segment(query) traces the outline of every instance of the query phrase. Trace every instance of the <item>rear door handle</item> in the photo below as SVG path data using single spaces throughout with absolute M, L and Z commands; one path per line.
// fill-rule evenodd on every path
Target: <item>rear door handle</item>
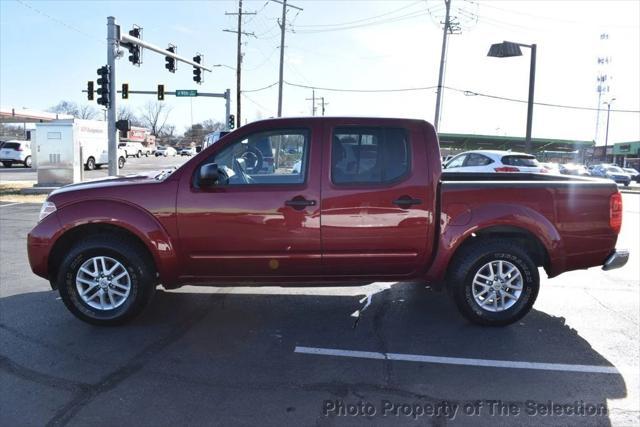
M 285 205 L 293 208 L 297 210 L 302 210 L 306 207 L 311 206 L 315 206 L 317 201 L 313 200 L 309 200 L 305 199 L 302 197 L 296 197 L 292 199 L 285 202 Z
M 408 208 L 413 205 L 417 205 L 422 204 L 422 200 L 420 199 L 416 199 L 412 198 L 409 196 L 401 196 L 401 197 L 393 201 L 393 205 L 394 204 L 402 208 Z

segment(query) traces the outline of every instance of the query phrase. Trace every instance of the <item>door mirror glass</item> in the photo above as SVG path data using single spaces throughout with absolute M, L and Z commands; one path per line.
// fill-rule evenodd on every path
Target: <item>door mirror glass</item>
M 220 172 L 217 163 L 207 163 L 200 166 L 199 177 L 199 184 L 203 187 L 209 187 L 213 186 L 217 184 L 220 178 Z

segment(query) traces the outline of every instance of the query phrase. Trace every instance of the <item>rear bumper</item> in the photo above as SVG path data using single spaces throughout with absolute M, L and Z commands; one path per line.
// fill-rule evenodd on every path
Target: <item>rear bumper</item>
M 616 249 L 608 256 L 601 269 L 606 271 L 615 269 L 623 267 L 627 263 L 629 256 L 629 250 L 619 250 Z

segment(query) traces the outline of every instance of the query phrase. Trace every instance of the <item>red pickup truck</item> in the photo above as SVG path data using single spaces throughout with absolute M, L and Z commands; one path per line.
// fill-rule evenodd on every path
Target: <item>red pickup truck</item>
M 502 326 L 520 319 L 531 309 L 539 289 L 539 266 L 551 277 L 570 270 L 601 266 L 606 270 L 625 265 L 629 253 L 615 248 L 622 221 L 622 200 L 613 181 L 539 174 L 442 174 L 438 139 L 433 127 L 421 119 L 323 118 L 270 119 L 249 124 L 223 137 L 175 170 L 146 175 L 133 175 L 66 186 L 53 192 L 43 205 L 39 222 L 28 236 L 29 262 L 34 273 L 49 280 L 73 315 L 95 324 L 119 324 L 139 313 L 160 284 L 170 289 L 185 285 L 211 285 L 271 283 L 309 286 L 384 281 L 420 280 L 447 286 L 462 314 L 475 323 Z M 274 153 L 265 169 L 264 150 Z

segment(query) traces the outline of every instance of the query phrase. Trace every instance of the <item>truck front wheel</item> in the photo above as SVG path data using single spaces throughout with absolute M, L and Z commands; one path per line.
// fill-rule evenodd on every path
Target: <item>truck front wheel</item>
M 465 317 L 473 323 L 490 326 L 503 326 L 514 323 L 526 315 L 531 309 L 537 297 L 539 286 L 539 276 L 537 267 L 529 255 L 517 245 L 512 242 L 482 239 L 463 248 L 453 262 L 448 279 L 448 283 L 458 308 Z
M 108 326 L 121 324 L 138 315 L 151 298 L 155 290 L 156 283 L 154 273 L 153 263 L 150 257 L 140 245 L 133 241 L 110 233 L 91 236 L 77 243 L 69 249 L 60 266 L 57 276 L 57 283 L 61 298 L 69 310 L 77 317 L 86 322 L 97 325 Z

